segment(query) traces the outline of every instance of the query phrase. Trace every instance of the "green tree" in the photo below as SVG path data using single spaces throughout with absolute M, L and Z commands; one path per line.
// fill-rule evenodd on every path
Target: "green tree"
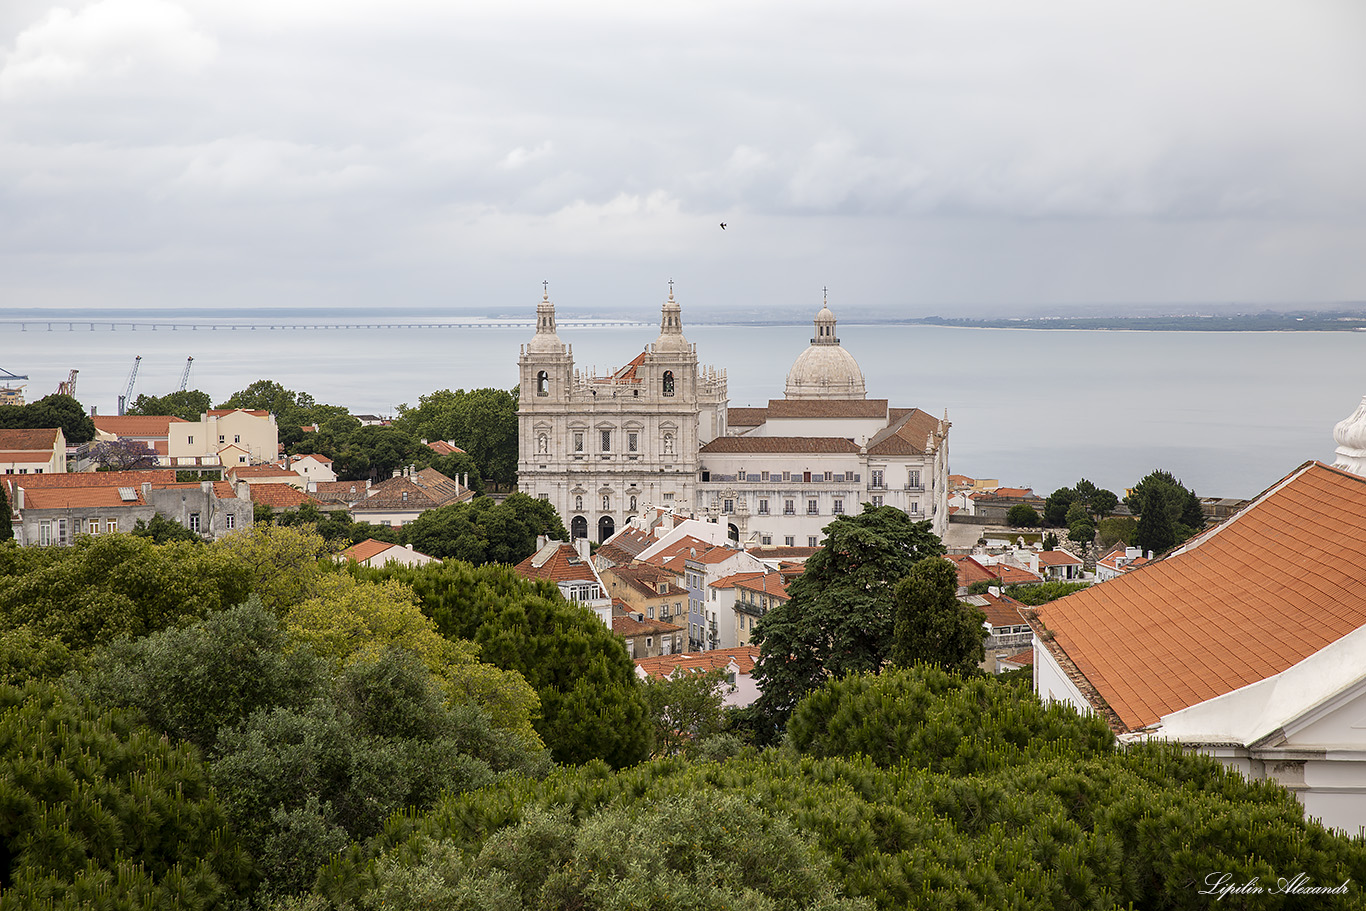
M 88 442 L 95 437 L 95 428 L 92 420 L 78 400 L 66 395 L 51 394 L 27 405 L 0 405 L 0 429 L 32 429 L 61 428 L 67 445 L 76 446 Z
M 654 756 L 668 756 L 693 752 L 701 742 L 720 733 L 724 728 L 724 702 L 726 691 L 731 688 L 721 670 L 702 673 L 690 673 L 680 669 L 669 677 L 651 677 L 645 682 L 643 693 L 654 734 Z
M 441 390 L 421 397 L 416 407 L 401 405 L 394 426 L 406 431 L 417 439 L 449 441 L 469 454 L 478 467 L 480 476 L 507 488 L 515 483 L 518 454 L 517 391 L 485 388 L 472 390 Z
M 951 561 L 938 557 L 928 557 L 916 563 L 894 588 L 895 606 L 894 641 L 890 657 L 897 665 L 930 664 L 951 672 L 963 674 L 975 671 L 984 658 L 985 614 L 978 608 L 959 601 L 957 596 L 958 580 L 956 567 Z
M 162 544 L 174 541 L 183 541 L 195 543 L 203 543 L 203 538 L 172 519 L 168 519 L 157 513 L 149 520 L 138 519 L 131 534 L 136 536 L 150 538 L 154 543 Z
M 500 502 L 484 497 L 425 511 L 414 521 L 403 528 L 405 542 L 424 554 L 443 559 L 453 558 L 476 565 L 487 563 L 504 563 L 515 565 L 535 552 L 538 536 L 543 535 L 556 540 L 567 540 L 568 535 L 557 512 L 550 503 L 518 492 Z
M 1159 488 L 1163 490 L 1165 506 L 1172 526 L 1185 525 L 1188 531 L 1187 536 L 1203 528 L 1204 518 L 1199 498 L 1193 490 L 1187 488 L 1170 472 L 1159 469 L 1151 472 L 1138 482 L 1124 501 L 1133 514 L 1141 514 L 1145 506 L 1148 491 L 1153 488 Z
M 1075 491 L 1071 488 L 1058 488 L 1046 499 L 1043 518 L 1046 525 L 1053 527 L 1060 527 L 1066 525 L 1066 515 L 1070 507 L 1077 498 Z
M 1006 516 L 1007 523 L 1014 527 L 1035 527 L 1040 524 L 1041 518 L 1038 513 L 1030 504 L 1020 503 L 1011 507 Z
M 1057 549 L 1060 543 L 1056 534 L 1052 532 L 1048 532 L 1043 538 L 1041 544 L 1043 551 L 1051 551 Z
M 192 390 L 178 390 L 161 397 L 139 394 L 126 410 L 126 414 L 133 415 L 175 416 L 190 422 L 198 421 L 212 406 L 209 394 L 197 389 Z
M 249 887 L 250 862 L 228 829 L 227 819 L 213 792 L 207 767 L 193 748 L 168 741 L 158 733 L 137 724 L 130 712 L 101 710 L 48 683 L 31 682 L 21 687 L 0 685 L 0 899 L 0 909 L 62 908 L 223 907 Z
M 1090 586 L 1090 582 L 1061 582 L 1056 581 L 1030 585 L 1010 585 L 1003 591 L 1006 596 L 1023 604 L 1037 606 L 1047 603 Z
M 477 568 L 455 561 L 410 568 L 391 566 L 378 570 L 351 565 L 351 573 L 364 580 L 398 579 L 411 587 L 443 636 L 476 642 L 482 660 L 504 669 L 518 671 L 536 691 L 541 701 L 541 717 L 535 728 L 557 762 L 581 763 L 600 758 L 616 768 L 632 765 L 649 755 L 649 723 L 635 667 L 622 642 L 589 609 L 565 601 L 553 583 L 522 580 L 507 566 L 488 565 Z
M 249 591 L 257 595 L 267 607 L 280 612 L 311 596 L 321 569 L 319 561 L 330 550 L 324 539 L 310 526 L 280 527 L 269 525 L 254 525 L 251 529 L 233 534 L 213 543 L 212 548 L 223 554 L 249 585 Z
M 407 432 L 395 427 L 365 426 L 357 429 L 348 437 L 340 450 L 332 456 L 339 480 L 387 480 L 397 470 L 431 456 L 431 451 Z
M 1122 542 L 1128 545 L 1132 545 L 1136 539 L 1137 527 L 1137 521 L 1131 517 L 1123 516 L 1113 516 L 1101 520 L 1097 525 L 1097 531 L 1099 535 L 1099 543 L 1101 547 L 1108 547 L 1118 542 Z
M 1135 545 L 1146 551 L 1152 551 L 1155 555 L 1163 553 L 1179 542 L 1167 500 L 1167 486 L 1154 484 L 1146 488 L 1142 502 L 1142 508 L 1135 536 Z
M 6 484 L 0 481 L 0 544 L 13 539 L 14 535 L 12 523 L 12 512 L 9 504 Z
M 762 651 L 754 673 L 760 685 L 759 711 L 777 723 L 784 721 L 799 699 L 830 677 L 878 670 L 890 655 L 896 612 L 894 587 L 921 558 L 943 556 L 944 546 L 930 529 L 930 522 L 917 522 L 895 507 L 865 507 L 861 515 L 840 517 L 826 527 L 823 547 L 807 560 L 804 573 L 788 586 L 790 599 L 761 618 L 752 637 Z

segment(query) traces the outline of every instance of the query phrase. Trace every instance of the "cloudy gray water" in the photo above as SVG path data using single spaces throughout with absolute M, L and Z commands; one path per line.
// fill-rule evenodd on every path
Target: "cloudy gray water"
M 1333 461 L 1332 425 L 1351 413 L 1366 392 L 1366 333 L 1200 333 L 969 329 L 839 324 L 839 335 L 865 372 L 869 396 L 950 416 L 952 470 L 1046 492 L 1085 477 L 1118 491 L 1155 467 L 1168 468 L 1203 495 L 1248 496 L 1257 493 L 1309 458 Z M 177 388 L 187 355 L 195 358 L 190 384 L 220 401 L 258 378 L 268 378 L 359 413 L 389 414 L 435 389 L 515 386 L 519 346 L 531 339 L 532 327 L 471 329 L 95 329 L 19 330 L 0 321 L 0 368 L 30 376 L 29 400 L 51 392 L 70 369 L 79 369 L 78 399 L 111 414 L 136 354 L 143 357 L 134 393 L 163 394 Z M 684 325 L 702 363 L 727 370 L 731 405 L 758 405 L 782 396 L 787 369 L 810 340 L 810 324 L 774 328 Z M 608 371 L 628 361 L 657 335 L 655 325 L 612 328 L 562 328 L 579 366 Z

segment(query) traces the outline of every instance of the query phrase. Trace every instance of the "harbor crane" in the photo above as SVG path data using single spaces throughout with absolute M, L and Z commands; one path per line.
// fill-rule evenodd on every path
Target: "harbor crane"
M 29 379 L 28 375 L 16 375 L 5 369 L 0 367 L 0 405 L 12 405 L 23 404 L 23 382 L 10 386 L 11 381 L 20 381 Z
M 117 410 L 118 415 L 125 415 L 127 405 L 131 404 L 133 390 L 136 380 L 138 369 L 142 358 L 139 354 L 135 359 L 127 381 L 124 393 L 119 396 Z
M 179 391 L 186 391 L 188 380 L 194 358 L 191 355 L 187 360 L 179 385 Z
M 67 380 L 60 382 L 56 390 L 56 394 L 69 396 L 75 398 L 77 376 L 79 372 L 77 369 L 71 369 Z

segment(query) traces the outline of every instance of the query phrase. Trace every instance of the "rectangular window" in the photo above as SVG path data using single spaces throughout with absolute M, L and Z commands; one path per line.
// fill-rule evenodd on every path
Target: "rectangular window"
M 235 436 L 234 434 L 234 443 L 239 444 L 240 444 L 241 440 L 240 434 L 236 434 Z
M 805 470 L 802 474 L 802 479 L 805 484 L 811 482 L 812 476 L 811 472 Z
M 762 481 L 770 481 L 770 473 L 767 471 L 761 471 L 760 476 Z
M 818 501 L 810 498 L 807 503 L 807 515 L 814 515 L 818 513 Z
M 573 451 L 577 453 L 581 453 L 584 451 L 585 441 L 585 434 L 582 432 L 573 432 Z
M 761 541 L 762 545 L 767 546 L 771 546 L 772 542 L 772 535 L 761 535 Z
M 601 452 L 611 452 L 611 430 L 601 430 Z
M 628 451 L 634 453 L 639 451 L 639 436 L 638 432 L 628 432 Z
M 824 481 L 831 481 L 833 477 L 832 471 L 824 471 Z
M 912 469 L 908 471 L 908 487 L 914 489 L 918 489 L 921 487 L 920 478 L 920 471 L 917 469 Z
M 52 544 L 52 523 L 49 521 L 43 521 L 39 523 L 39 544 L 45 546 Z
M 909 514 L 914 515 L 919 515 L 921 512 L 921 508 L 919 502 L 911 502 L 908 509 Z
M 795 515 L 795 501 L 791 499 L 786 499 L 784 502 L 784 515 Z
M 648 619 L 655 620 L 655 610 L 653 606 L 649 606 L 647 609 L 647 613 Z
M 386 527 L 391 527 L 392 525 L 391 520 L 381 520 L 379 524 Z
M 785 546 L 791 547 L 795 545 L 795 536 L 785 536 Z
M 92 535 L 98 535 L 100 530 L 100 520 L 97 518 L 92 518 L 87 521 L 88 533 Z
M 81 534 L 82 520 L 78 518 L 72 520 L 73 523 L 72 530 L 73 537 Z
M 231 513 L 225 514 L 225 529 L 230 530 L 235 530 L 235 515 Z
M 194 444 L 194 436 L 190 434 L 187 438 L 187 444 L 192 445 Z
M 791 481 L 791 473 L 785 470 L 782 474 L 782 481 Z
M 653 637 L 646 637 L 645 643 L 647 650 L 653 648 Z
M 116 533 L 118 530 L 118 523 L 116 519 L 108 519 L 106 522 L 106 533 Z
M 758 502 L 758 514 L 763 515 L 769 515 L 769 500 L 765 498 L 761 498 Z
M 64 545 L 68 543 L 68 524 L 66 519 L 57 519 L 57 544 Z
M 884 473 L 882 469 L 873 469 L 871 472 L 871 487 L 875 489 L 880 489 L 884 487 Z
M 843 514 L 844 512 L 843 499 L 835 499 L 833 502 L 832 512 L 837 515 Z
M 734 501 L 731 499 L 725 499 L 723 502 L 723 513 L 728 514 L 732 514 L 734 511 Z
M 808 547 L 818 547 L 818 536 L 808 536 Z
M 220 434 L 217 441 L 221 444 L 225 443 L 225 436 Z
M 883 506 L 883 497 L 880 495 L 875 495 L 871 497 L 871 505 L 876 508 Z
M 674 492 L 665 492 L 663 496 L 665 502 L 668 503 L 673 501 L 674 497 Z
M 189 523 L 188 527 L 191 532 L 198 533 L 201 531 L 201 514 L 196 512 L 189 515 Z

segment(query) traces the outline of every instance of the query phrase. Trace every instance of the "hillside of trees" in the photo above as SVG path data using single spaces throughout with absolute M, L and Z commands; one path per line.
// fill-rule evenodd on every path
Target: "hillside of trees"
M 1314 895 L 1314 908 L 1359 908 L 1366 843 L 1322 829 L 1282 787 L 1249 783 L 1212 760 L 1168 746 L 1119 747 L 1103 723 L 1036 700 L 1024 683 L 975 673 L 981 620 L 957 602 L 939 541 L 903 514 L 873 509 L 837 520 L 786 610 L 764 618 L 761 669 L 768 701 L 746 710 L 722 710 L 719 692 L 691 680 L 641 682 L 620 640 L 549 584 L 526 582 L 498 563 L 378 570 L 336 565 L 312 524 L 263 526 L 208 544 L 115 534 L 48 549 L 0 546 L 0 910 L 173 908 L 290 911 L 409 909 L 690 909 L 1119 908 L 1298 907 L 1295 896 L 1214 896 L 1206 891 L 1215 873 L 1237 882 L 1303 874 L 1316 885 L 1350 884 L 1346 895 Z

